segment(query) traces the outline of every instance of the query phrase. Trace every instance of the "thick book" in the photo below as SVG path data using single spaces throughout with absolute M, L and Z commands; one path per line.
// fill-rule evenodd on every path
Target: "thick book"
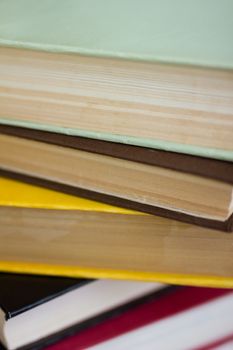
M 15 274 L 0 274 L 0 341 L 8 350 L 19 349 L 35 349 L 44 348 L 46 344 L 50 344 L 76 332 L 76 333 L 109 319 L 154 298 L 160 296 L 160 290 L 163 294 L 174 288 L 156 283 L 146 283 L 130 281 L 94 280 L 64 278 Z
M 39 273 L 77 277 L 126 279 L 165 282 L 163 283 L 224 287 L 233 287 L 233 274 L 232 235 L 214 230 L 203 228 L 197 226 L 100 203 L 27 184 L 5 178 L 0 178 L 0 270 L 11 272 Z
M 109 142 L 59 134 L 0 125 L 0 170 L 9 170 L 14 173 L 28 175 L 18 178 L 53 187 L 78 195 L 137 210 L 178 220 L 225 231 L 233 231 L 233 163 L 229 162 L 139 147 L 119 144 Z
M 52 0 L 42 0 L 38 3 L 34 0 L 2 1 L 0 5 L 0 120 L 1 124 L 9 124 L 136 145 L 233 161 L 233 144 L 232 140 L 233 128 L 233 60 L 232 37 L 233 25 L 231 15 L 233 8 L 232 2 L 228 0 L 198 0 L 194 1 L 188 0 L 146 0 L 135 4 L 135 0 L 104 0 L 96 2 L 81 0 L 56 1 L 56 7 Z
M 102 322 L 94 326 L 77 333 L 51 346 L 47 346 L 45 350 L 61 350 L 74 349 L 78 350 L 90 348 L 94 350 L 145 349 L 152 349 L 175 350 L 185 349 L 208 350 L 232 349 L 233 341 L 233 292 L 219 289 L 207 288 L 195 288 L 185 287 L 174 289 L 168 293 L 164 293 L 160 298 L 155 298 L 132 309 L 127 310 L 126 313 L 120 315 Z

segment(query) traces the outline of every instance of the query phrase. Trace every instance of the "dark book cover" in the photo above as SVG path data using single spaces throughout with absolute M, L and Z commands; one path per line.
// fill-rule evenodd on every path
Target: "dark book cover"
M 39 305 L 59 296 L 75 288 L 78 288 L 95 280 L 79 279 L 45 276 L 39 276 L 15 274 L 0 273 L 0 306 L 5 313 L 7 319 L 8 319 Z
M 5 314 L 5 324 L 18 315 L 26 313 L 31 309 L 36 307 L 58 297 L 75 289 L 79 289 L 93 283 L 97 282 L 98 280 L 42 276 L 4 273 L 0 273 L 0 308 Z M 93 327 L 104 321 L 111 319 L 124 313 L 128 310 L 132 309 L 139 305 L 146 303 L 152 299 L 159 298 L 167 293 L 170 293 L 178 287 L 168 287 L 164 285 L 158 289 L 155 287 L 137 297 L 133 296 L 130 300 L 122 302 L 116 307 L 111 307 L 89 317 L 73 325 L 41 338 L 31 343 L 21 346 L 16 349 L 41 349 L 50 344 L 52 344 L 64 338 L 78 333 L 91 327 Z M 5 349 L 1 344 L 0 349 Z M 93 294 L 93 298 L 98 297 Z
M 0 133 L 23 138 L 44 142 L 61 146 L 114 157 L 136 162 L 148 164 L 205 177 L 232 184 L 233 182 L 233 163 L 229 162 L 172 152 L 157 150 L 148 148 L 110 142 L 74 136 L 67 135 L 12 126 L 0 125 Z M 48 180 L 29 176 L 2 169 L 0 164 L 0 175 L 23 181 L 40 186 L 98 201 L 144 212 L 154 215 L 160 216 L 214 229 L 229 232 L 233 231 L 233 214 L 225 221 L 197 216 L 179 211 L 171 210 L 157 206 L 137 202 L 132 200 L 77 187 Z
M 62 146 L 85 151 L 123 159 L 171 169 L 214 179 L 233 184 L 233 163 L 226 161 L 190 155 L 186 154 L 160 150 L 150 148 L 124 144 L 81 137 L 31 129 L 4 125 L 0 125 L 0 133 L 9 135 Z

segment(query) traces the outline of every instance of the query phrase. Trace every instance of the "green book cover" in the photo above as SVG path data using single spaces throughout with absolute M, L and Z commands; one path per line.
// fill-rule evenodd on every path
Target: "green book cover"
M 111 0 L 15 0 L 0 0 L 0 45 L 6 45 L 52 51 L 71 52 L 92 55 L 96 55 L 155 61 L 197 65 L 226 68 L 233 68 L 233 47 L 232 43 L 233 27 L 233 2 L 228 0 Z
M 0 0 L 0 46 L 5 46 L 54 52 L 73 53 L 84 55 L 129 59 L 135 61 L 143 61 L 184 65 L 190 65 L 227 70 L 233 69 L 233 22 L 232 18 L 233 10 L 233 1 L 228 0 L 104 0 Z M 116 142 L 121 142 L 143 146 L 233 161 L 233 149 L 226 149 L 200 146 L 173 142 L 160 139 L 139 137 L 92 131 L 87 129 L 73 128 L 43 124 L 36 121 L 30 123 L 22 120 L 8 119 L 7 115 L 0 114 L 0 123 L 25 126 L 63 133 L 103 139 Z

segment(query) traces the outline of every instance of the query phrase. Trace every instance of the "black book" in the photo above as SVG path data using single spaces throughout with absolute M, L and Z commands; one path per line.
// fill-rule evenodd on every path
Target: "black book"
M 128 281 L 98 280 L 77 279 L 69 278 L 23 275 L 2 273 L 0 276 L 0 341 L 3 348 L 10 349 L 39 349 L 76 332 L 95 325 L 105 320 L 121 313 L 136 305 L 140 304 L 160 289 L 164 289 L 166 286 L 155 283 L 148 283 Z

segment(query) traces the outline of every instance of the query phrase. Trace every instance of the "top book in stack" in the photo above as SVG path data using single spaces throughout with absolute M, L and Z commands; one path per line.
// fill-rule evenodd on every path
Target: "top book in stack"
M 232 15 L 233 11 L 233 3 L 228 0 L 167 0 L 163 1 L 153 0 L 136 1 L 132 0 L 103 0 L 99 1 L 85 0 L 42 0 L 38 2 L 34 0 L 4 1 L 0 3 L 0 85 L 0 111 L 1 122 L 63 133 L 137 145 L 228 160 L 233 160 L 233 71 L 233 47 L 232 43 L 233 27 Z
M 194 178 L 191 185 L 182 178 L 179 185 L 167 187 L 167 193 L 163 192 L 163 200 L 149 202 L 144 193 L 133 192 L 134 196 L 121 192 L 123 198 L 133 201 L 140 197 L 140 201 L 146 204 L 184 213 L 188 215 L 222 223 L 226 223 L 232 215 L 232 178 L 233 144 L 233 47 L 232 43 L 233 25 L 232 17 L 233 3 L 227 0 L 175 0 L 146 0 L 142 1 L 128 0 L 105 0 L 97 1 L 85 0 L 49 1 L 24 0 L 0 2 L 0 125 L 31 128 L 52 133 L 83 137 L 147 148 L 149 153 L 154 149 L 193 156 L 213 159 L 218 169 L 231 169 L 216 184 L 213 179 L 219 178 L 215 171 L 207 176 L 211 180 L 207 182 Z M 32 176 L 105 193 L 105 189 L 83 185 L 82 178 L 74 183 L 50 173 L 49 177 L 16 164 L 16 149 L 20 152 L 29 148 L 32 160 L 36 158 L 34 147 L 47 154 L 55 148 L 6 136 L 1 138 L 1 168 Z M 166 185 L 165 174 L 160 175 L 159 182 L 151 186 L 152 192 L 156 190 L 164 177 L 163 189 Z M 189 203 L 195 196 L 195 210 L 189 208 Z M 232 224 L 225 225 L 219 229 L 232 230 Z M 176 202 L 183 199 L 182 193 L 186 193 L 185 204 Z M 102 158 L 105 163 L 109 158 L 97 157 L 98 165 Z M 175 197 L 167 204 L 165 196 Z M 13 160 L 4 150 L 15 154 Z M 152 168 L 146 167 L 148 177 Z M 193 174 L 186 164 L 186 172 Z M 106 193 L 117 197 L 120 193 Z M 137 174 L 139 181 L 142 164 Z M 139 166 L 133 165 L 131 173 Z M 211 213 L 212 207 L 220 209 Z M 177 173 L 172 173 L 175 178 L 179 180 Z M 201 212 L 201 203 L 206 207 Z M 42 162 L 36 167 L 42 169 Z M 53 162 L 51 157 L 47 163 Z M 73 168 L 77 171 L 77 163 Z

